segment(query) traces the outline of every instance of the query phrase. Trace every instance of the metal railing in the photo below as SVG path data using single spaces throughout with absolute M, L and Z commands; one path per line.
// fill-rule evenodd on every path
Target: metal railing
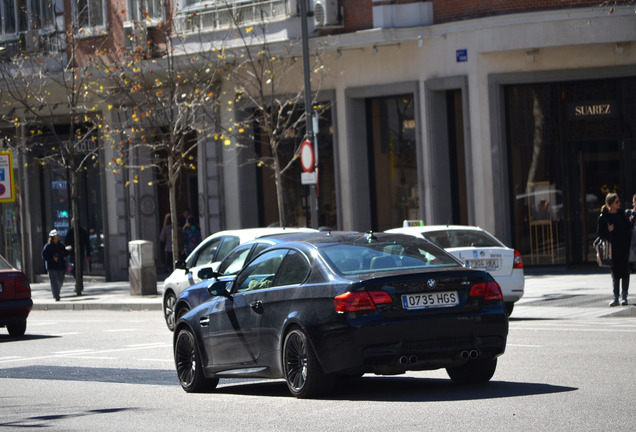
M 204 9 L 200 9 L 183 12 L 179 12 L 175 18 L 175 24 L 177 32 L 193 32 L 220 29 L 234 24 L 233 15 L 239 24 L 248 24 L 252 22 L 268 21 L 297 15 L 296 5 L 296 1 L 290 0 L 253 0 L 245 2 L 238 2 L 230 4 L 225 4 L 217 6 L 208 6 Z

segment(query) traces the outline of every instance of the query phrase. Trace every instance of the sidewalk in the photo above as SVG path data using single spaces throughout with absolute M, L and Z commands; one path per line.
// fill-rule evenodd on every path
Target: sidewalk
M 103 276 L 84 276 L 84 288 L 82 296 L 75 296 L 75 280 L 72 276 L 67 275 L 61 291 L 61 300 L 57 301 L 52 297 L 48 275 L 38 275 L 37 282 L 31 284 L 33 310 L 90 310 L 94 309 L 113 310 L 162 310 L 163 280 L 157 282 L 157 295 L 130 295 L 130 285 L 128 281 L 114 282 L 106 282 Z
M 636 288 L 632 289 L 629 299 L 630 307 L 608 307 L 608 303 L 611 299 L 611 277 L 608 270 L 591 268 L 559 270 L 532 268 L 526 272 L 524 297 L 516 304 L 511 318 L 524 319 L 543 319 L 593 317 L 611 316 L 616 317 L 627 316 L 636 317 Z M 47 275 L 39 275 L 36 282 L 31 284 L 34 310 L 162 310 L 163 279 L 166 275 L 158 275 L 157 294 L 151 295 L 131 295 L 129 281 L 113 282 L 106 282 L 102 276 L 85 276 L 83 296 L 76 296 L 74 292 L 75 280 L 68 274 L 62 289 L 60 302 L 56 302 L 51 295 L 49 280 Z

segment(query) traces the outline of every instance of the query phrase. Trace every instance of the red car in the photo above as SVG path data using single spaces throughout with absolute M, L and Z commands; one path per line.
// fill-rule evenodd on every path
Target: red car
M 15 337 L 20 337 L 25 334 L 26 328 L 27 318 L 33 306 L 30 285 L 26 276 L 23 272 L 17 269 L 0 255 L 0 327 L 6 327 L 10 336 Z

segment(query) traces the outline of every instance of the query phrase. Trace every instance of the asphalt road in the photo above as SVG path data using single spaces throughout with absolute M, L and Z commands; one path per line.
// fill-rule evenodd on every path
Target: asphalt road
M 253 431 L 381 431 L 404 430 L 466 431 L 485 430 L 508 431 L 546 430 L 555 431 L 634 430 L 631 409 L 636 403 L 636 386 L 631 372 L 636 354 L 636 307 L 608 308 L 609 275 L 598 275 L 530 277 L 526 295 L 512 314 L 507 351 L 501 358 L 493 380 L 484 386 L 464 387 L 454 385 L 443 370 L 413 373 L 392 377 L 366 376 L 359 380 L 343 381 L 331 396 L 313 400 L 298 400 L 290 396 L 282 380 L 223 380 L 215 392 L 207 394 L 186 394 L 179 386 L 173 364 L 171 334 L 165 327 L 160 311 L 66 310 L 34 310 L 30 318 L 27 339 L 17 341 L 8 337 L 5 330 L 0 330 L 0 430 L 102 431 L 125 430 L 148 431 L 178 430 Z

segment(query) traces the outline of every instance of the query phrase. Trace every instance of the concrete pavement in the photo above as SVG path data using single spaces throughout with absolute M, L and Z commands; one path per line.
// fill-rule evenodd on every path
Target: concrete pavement
M 515 304 L 512 319 L 555 319 L 636 316 L 636 309 L 634 305 L 610 308 L 608 304 L 612 297 L 610 270 L 593 267 L 569 269 L 531 268 L 526 270 L 525 296 Z M 118 310 L 162 310 L 163 275 L 158 275 L 157 294 L 149 295 L 131 295 L 129 282 L 106 282 L 103 277 L 86 275 L 84 282 L 84 291 L 82 296 L 74 296 L 74 279 L 68 274 L 62 289 L 60 302 L 56 302 L 52 297 L 47 275 L 42 275 L 31 285 L 34 310 L 88 310 L 95 309 Z M 629 301 L 636 304 L 636 275 L 634 275 L 633 289 Z

